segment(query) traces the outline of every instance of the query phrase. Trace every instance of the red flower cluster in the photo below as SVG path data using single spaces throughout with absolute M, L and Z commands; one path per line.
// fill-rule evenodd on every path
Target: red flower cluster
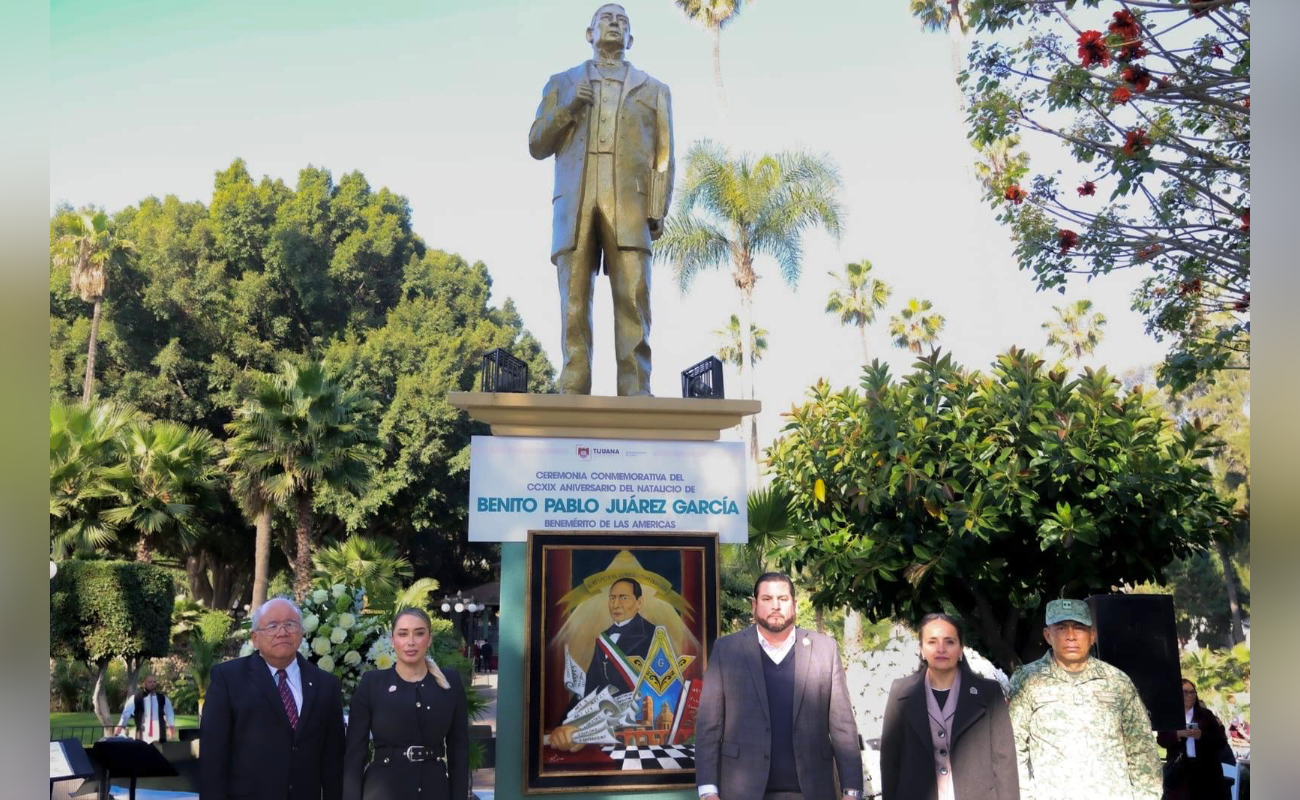
M 1140 36 L 1140 28 L 1136 18 L 1129 10 L 1122 10 L 1113 13 L 1113 21 L 1109 24 L 1108 31 L 1120 36 L 1125 42 L 1135 40 Z
M 1244 105 L 1246 109 L 1249 109 L 1251 106 L 1250 96 L 1245 99 Z
M 1249 309 L 1250 305 L 1250 293 L 1248 290 L 1244 295 L 1242 299 L 1234 303 L 1233 308 L 1238 311 L 1244 311 Z
M 1152 244 L 1142 248 L 1136 253 L 1136 261 L 1146 261 L 1158 253 L 1163 247 L 1159 244 Z
M 1121 85 L 1114 89 L 1110 96 L 1111 100 L 1117 104 L 1127 104 L 1132 97 L 1132 92 L 1127 86 Z
M 1012 184 L 1006 189 L 1005 194 L 1006 199 L 1017 205 L 1021 204 L 1028 196 L 1026 192 L 1017 184 Z
M 1148 52 L 1140 42 L 1123 45 L 1117 57 L 1121 61 L 1126 63 L 1140 59 L 1148 55 Z
M 1139 65 L 1134 65 L 1125 68 L 1121 74 L 1123 80 L 1132 85 L 1134 91 L 1138 93 L 1144 92 L 1148 87 L 1152 79 L 1151 73 L 1145 68 Z
M 1077 246 L 1079 242 L 1079 235 L 1074 231 L 1067 229 L 1062 229 L 1058 231 L 1058 241 L 1060 248 L 1060 253 L 1064 254 L 1071 249 Z
M 1094 196 L 1096 189 L 1095 183 L 1089 180 L 1085 182 L 1077 188 L 1078 195 L 1081 197 L 1086 196 Z
M 1224 57 L 1224 52 L 1222 48 L 1219 44 L 1215 44 L 1212 49 L 1212 53 L 1216 58 L 1220 58 Z
M 1123 147 L 1124 153 L 1130 157 L 1134 157 L 1146 151 L 1151 142 L 1144 128 L 1136 128 L 1125 133 L 1125 143 Z
M 1109 65 L 1111 56 L 1100 31 L 1090 30 L 1082 33 L 1078 40 L 1079 45 L 1078 54 L 1085 68 L 1097 65 L 1104 67 Z
M 1239 216 L 1241 224 L 1241 230 L 1244 232 L 1249 232 L 1250 228 L 1250 209 L 1246 208 Z
M 1202 291 L 1202 282 L 1200 278 L 1196 278 L 1191 281 L 1180 284 L 1179 289 L 1179 295 L 1198 294 Z

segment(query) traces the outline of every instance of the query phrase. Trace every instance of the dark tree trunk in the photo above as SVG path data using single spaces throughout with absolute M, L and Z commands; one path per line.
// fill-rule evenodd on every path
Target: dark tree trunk
M 1009 674 L 1023 663 L 1017 650 L 1015 641 L 1007 639 L 1005 632 L 1007 626 L 1001 625 L 989 599 L 977 589 L 972 587 L 971 591 L 976 604 L 976 617 L 988 651 L 987 655 Z
M 294 595 L 300 603 L 310 588 L 312 576 L 312 529 L 313 525 L 312 496 L 310 491 L 303 491 L 298 495 L 297 502 L 295 555 L 293 563 L 294 581 Z
M 1230 644 L 1234 646 L 1245 641 L 1244 629 L 1237 585 L 1237 577 L 1227 545 L 1222 541 L 1217 541 L 1216 546 L 1223 568 L 1224 576 L 1232 623 Z
M 198 602 L 209 608 L 213 608 L 214 591 L 207 573 L 207 560 L 206 551 L 199 549 L 187 556 L 185 565 L 191 596 Z
M 101 317 L 102 297 L 96 297 L 93 308 L 87 356 L 86 372 L 83 385 L 83 403 L 89 403 L 94 391 L 94 374 L 98 335 Z
M 126 678 L 127 682 L 126 691 L 128 697 L 134 696 L 138 690 L 139 673 L 145 659 L 140 656 L 135 657 L 126 658 Z

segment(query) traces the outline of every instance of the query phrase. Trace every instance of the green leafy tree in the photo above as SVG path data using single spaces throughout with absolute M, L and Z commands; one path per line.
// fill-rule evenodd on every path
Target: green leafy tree
M 124 472 L 115 504 L 104 512 L 103 517 L 113 525 L 130 527 L 137 532 L 136 554 L 137 560 L 149 562 L 160 545 L 176 544 L 175 550 L 185 551 L 196 536 L 195 526 L 196 508 L 214 503 L 218 479 L 217 456 L 219 446 L 209 433 L 170 421 L 136 421 L 122 432 L 120 469 Z M 168 536 L 177 538 L 174 543 L 165 540 Z
M 102 305 L 109 281 L 109 274 L 115 263 L 134 248 L 133 242 L 118 236 L 105 212 L 89 210 L 78 214 L 65 214 L 53 228 L 52 237 L 57 237 L 52 248 L 52 261 L 70 270 L 70 288 L 84 301 L 93 304 L 88 340 L 82 402 L 89 402 L 93 395 L 95 375 L 95 364 Z
M 896 315 L 891 316 L 889 324 L 889 332 L 896 347 L 903 348 L 920 355 L 924 346 L 934 347 L 939 334 L 946 324 L 945 317 L 932 311 L 932 302 L 913 297 L 909 299 Z
M 337 342 L 328 350 L 327 359 L 349 375 L 349 385 L 384 399 L 365 411 L 366 425 L 376 430 L 383 460 L 373 472 L 367 489 L 355 498 L 323 493 L 322 502 L 347 532 L 396 540 L 420 575 L 432 577 L 451 587 L 489 581 L 498 547 L 465 541 L 470 437 L 480 429 L 446 400 L 448 392 L 476 390 L 480 376 L 482 354 L 501 346 L 529 365 L 529 391 L 539 393 L 554 391 L 555 372 L 538 341 L 526 331 L 512 301 L 490 308 L 492 281 L 483 262 L 469 263 L 458 255 L 433 250 L 407 267 L 401 302 L 388 314 L 386 325 Z
M 50 407 L 50 447 L 49 452 L 51 557 L 57 561 L 73 553 L 104 552 L 117 541 L 117 524 L 106 515 L 119 491 L 119 485 L 128 476 L 122 465 L 121 450 L 121 434 L 136 417 L 134 410 L 111 402 L 71 405 L 55 400 Z
M 396 543 L 390 540 L 353 535 L 344 540 L 321 549 L 313 556 L 317 574 L 327 584 L 342 584 L 365 589 L 368 601 L 380 606 L 391 605 L 392 599 L 401 588 L 402 580 L 413 577 L 413 570 L 409 561 L 400 554 Z
M 837 194 L 841 180 L 830 159 L 796 151 L 758 157 L 743 155 L 733 160 L 722 146 L 704 139 L 692 146 L 685 159 L 685 174 L 675 208 L 656 247 L 656 255 L 673 263 L 680 290 L 685 294 L 700 271 L 729 265 L 740 297 L 740 331 L 753 329 L 753 293 L 759 279 L 756 262 L 761 255 L 773 257 L 787 286 L 795 287 L 802 271 L 802 235 L 808 228 L 819 226 L 838 238 L 842 228 L 842 210 Z M 743 337 L 741 378 L 744 398 L 754 398 L 753 369 L 743 369 L 753 362 L 750 341 Z M 756 478 L 758 455 L 756 421 L 752 415 L 747 421 L 752 478 Z M 694 214 L 698 208 L 705 216 Z
M 864 365 L 869 362 L 866 328 L 875 322 L 877 313 L 885 308 L 892 291 L 888 284 L 870 275 L 873 268 L 870 260 L 864 259 L 846 264 L 843 273 L 829 272 L 831 276 L 837 279 L 838 285 L 828 296 L 826 312 L 837 316 L 842 325 L 852 325 L 858 328 L 862 348 Z
M 725 121 L 727 114 L 727 102 L 722 72 L 721 51 L 721 31 L 736 20 L 744 4 L 753 0 L 674 0 L 675 6 L 693 22 L 702 26 L 710 34 L 712 47 L 712 63 L 716 101 L 720 116 Z
M 1144 276 L 1132 299 L 1153 336 L 1174 340 L 1159 375 L 1177 390 L 1224 371 L 1249 369 L 1250 253 L 1250 3 L 1236 0 L 1199 3 L 1030 3 L 972 0 L 970 17 L 978 33 L 962 78 L 969 106 L 969 135 L 978 149 L 1028 131 L 1060 145 L 1080 167 L 1076 175 L 1030 174 L 1026 160 L 1005 159 L 1006 168 L 989 181 L 987 198 L 1012 233 L 1019 267 L 1034 274 L 1040 289 L 1063 289 L 1071 274 L 1097 277 L 1125 269 Z
M 1040 608 L 1050 598 L 1110 592 L 1116 586 L 1154 580 L 1173 558 L 1204 550 L 1224 530 L 1231 508 L 1217 493 L 1203 459 L 1217 446 L 1212 425 L 1174 424 L 1148 393 L 1124 392 L 1107 372 L 1087 370 L 1073 381 L 1062 371 L 1045 373 L 1041 359 L 1014 349 L 999 357 L 989 375 L 965 371 L 938 353 L 919 359 L 914 372 L 894 382 L 887 367 L 874 363 L 864 371 L 861 390 L 834 391 L 824 382 L 811 389 L 809 402 L 791 412 L 785 434 L 769 451 L 777 487 L 790 494 L 795 536 L 772 555 L 818 576 L 814 602 L 859 608 L 871 619 L 915 620 L 944 601 L 974 623 L 972 642 L 1006 669 L 1042 653 Z
M 1082 360 L 1085 355 L 1092 355 L 1101 341 L 1107 320 L 1103 314 L 1093 310 L 1093 303 L 1086 299 L 1081 299 L 1063 306 L 1052 306 L 1056 314 L 1056 319 L 1043 323 L 1042 327 L 1047 333 L 1047 346 L 1058 348 L 1067 359 Z
M 1239 644 L 1230 649 L 1216 650 L 1205 647 L 1185 652 L 1181 658 L 1182 673 L 1196 685 L 1198 697 L 1226 724 L 1239 712 L 1248 720 L 1250 715 L 1248 701 L 1242 702 L 1248 696 L 1251 671 L 1250 646 Z
M 364 491 L 375 459 L 370 444 L 374 435 L 362 419 L 369 402 L 363 393 L 344 388 L 336 374 L 319 361 L 301 367 L 286 361 L 279 373 L 261 381 L 254 395 L 238 410 L 230 428 L 233 437 L 249 436 L 261 443 L 261 449 L 249 450 L 248 469 L 276 468 L 266 479 L 265 490 L 276 501 L 294 509 L 295 533 L 293 571 L 295 596 L 302 597 L 310 587 L 312 575 L 311 557 L 315 544 L 314 506 L 316 494 L 324 488 L 342 492 Z
M 741 341 L 740 322 L 737 315 L 731 314 L 727 328 L 717 329 L 712 332 L 720 340 L 716 353 L 719 359 L 740 368 L 742 364 L 744 346 Z M 751 357 L 750 368 L 761 360 L 768 346 L 767 337 L 769 331 L 751 323 L 750 334 L 750 353 Z
M 109 663 L 118 657 L 127 661 L 128 693 L 135 692 L 135 676 L 145 658 L 165 656 L 169 653 L 171 616 L 175 593 L 175 585 L 170 573 L 161 567 L 138 562 L 68 560 L 61 565 L 50 586 L 50 657 L 74 659 L 87 662 L 97 673 L 94 695 L 94 710 L 103 725 L 110 725 L 111 717 L 105 685 Z

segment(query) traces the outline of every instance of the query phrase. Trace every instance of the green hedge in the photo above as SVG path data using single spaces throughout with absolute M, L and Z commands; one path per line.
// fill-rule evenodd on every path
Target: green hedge
M 70 560 L 62 562 L 50 586 L 50 654 L 52 658 L 68 658 L 97 663 L 114 658 L 161 657 L 169 653 L 171 615 L 176 591 L 175 582 L 167 569 L 140 562 Z

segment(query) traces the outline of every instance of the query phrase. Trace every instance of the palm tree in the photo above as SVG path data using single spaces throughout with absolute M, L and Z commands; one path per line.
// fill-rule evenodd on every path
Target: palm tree
M 727 328 L 717 329 L 711 332 L 721 340 L 715 354 L 725 363 L 729 363 L 743 371 L 743 346 L 740 335 L 740 322 L 737 315 L 731 314 Z M 751 368 L 762 358 L 768 346 L 767 337 L 768 331 L 751 323 L 750 334 Z
M 898 315 L 890 317 L 889 332 L 895 346 L 907 349 L 916 354 L 921 354 L 923 345 L 933 345 L 945 324 L 945 317 L 936 313 L 931 313 L 932 303 L 928 300 L 920 300 L 914 297 L 909 299 Z
M 281 462 L 258 457 L 266 452 L 264 443 L 250 426 L 244 425 L 237 419 L 225 427 L 230 436 L 225 443 L 227 456 L 220 463 L 228 471 L 231 493 L 245 515 L 253 521 L 255 528 L 255 560 L 251 607 L 257 609 L 266 601 L 270 575 L 270 558 L 272 539 L 272 521 L 277 505 L 266 487 L 269 477 L 281 470 Z
M 828 295 L 826 312 L 838 315 L 842 325 L 855 325 L 859 330 L 863 355 L 863 365 L 869 363 L 866 333 L 866 327 L 874 322 L 877 312 L 884 309 L 892 292 L 891 287 L 886 283 L 870 276 L 872 265 L 868 259 L 846 264 L 842 275 L 833 271 L 828 273 L 839 281 L 839 286 Z
M 105 512 L 104 518 L 114 524 L 134 527 L 139 533 L 136 548 L 137 560 L 150 563 L 163 535 L 176 534 L 183 546 L 189 546 L 197 534 L 193 525 L 195 509 L 211 504 L 218 474 L 217 463 L 218 445 L 210 433 L 170 421 L 138 421 L 129 426 L 123 436 L 124 465 L 128 475 L 116 505 Z
M 401 579 L 412 577 L 414 573 L 410 562 L 399 553 L 396 541 L 380 538 L 369 538 L 354 534 L 347 539 L 318 551 L 314 557 L 317 574 L 331 584 L 341 583 L 351 587 L 364 588 L 370 600 L 380 607 L 387 605 L 401 588 Z
M 1082 359 L 1085 354 L 1091 355 L 1100 343 L 1107 320 L 1103 314 L 1093 311 L 1093 303 L 1086 299 L 1081 299 L 1061 307 L 1053 306 L 1058 319 L 1043 323 L 1041 327 L 1047 332 L 1047 343 L 1049 347 L 1057 347 L 1066 358 Z
M 951 64 L 959 109 L 964 113 L 965 105 L 957 82 L 963 69 L 964 38 L 968 28 L 968 21 L 970 17 L 970 2 L 961 0 L 909 0 L 909 12 L 920 21 L 925 32 L 945 31 L 949 34 Z
M 54 244 L 53 260 L 58 265 L 71 267 L 71 287 L 84 301 L 93 303 L 82 401 L 88 403 L 93 393 L 94 372 L 102 304 L 108 286 L 109 270 L 115 260 L 135 247 L 131 242 L 116 236 L 104 212 L 84 212 L 67 219 L 67 230 Z
M 676 208 L 656 246 L 656 255 L 673 262 L 679 288 L 684 294 L 700 271 L 730 264 L 732 279 L 740 296 L 740 330 L 753 330 L 753 293 L 759 277 L 754 263 L 761 254 L 773 257 L 787 286 L 795 286 L 801 274 L 802 234 L 809 226 L 820 226 L 837 238 L 842 228 L 842 209 L 836 194 L 841 181 L 830 159 L 795 151 L 757 157 L 744 155 L 732 160 L 724 148 L 705 139 L 693 145 L 685 158 L 685 175 Z M 758 451 L 756 421 L 752 415 L 747 419 L 752 485 L 757 486 Z M 743 393 L 746 398 L 754 398 L 753 368 L 742 372 Z M 752 341 L 742 336 L 742 364 L 753 364 Z M 699 206 L 708 218 L 699 218 L 693 212 Z
M 361 491 L 368 483 L 371 467 L 377 460 L 369 445 L 375 437 L 361 420 L 369 402 L 365 395 L 346 389 L 321 361 L 301 367 L 286 362 L 279 373 L 259 381 L 253 397 L 239 409 L 228 428 L 234 437 L 248 436 L 257 444 L 246 448 L 239 468 L 263 476 L 265 493 L 276 503 L 295 509 L 294 592 L 300 600 L 311 586 L 314 537 L 313 507 L 317 491 Z
M 1027 171 L 1029 160 L 1028 154 L 1017 150 L 1020 144 L 1020 137 L 1014 134 L 1009 136 L 998 138 L 981 147 L 977 145 L 978 157 L 974 165 L 975 176 L 990 198 L 1000 198 L 1009 183 L 1013 182 L 1015 177 Z
M 675 5 L 692 21 L 702 25 L 710 34 L 712 41 L 713 70 L 717 105 L 720 119 L 725 122 L 727 115 L 727 104 L 721 66 L 720 41 L 722 29 L 734 21 L 739 14 L 744 0 L 674 0 Z
M 104 517 L 119 492 L 121 483 L 130 476 L 122 463 L 120 438 L 124 429 L 135 419 L 137 412 L 120 404 L 69 405 L 55 401 L 50 408 L 50 443 L 49 448 L 51 558 L 59 560 L 74 552 L 102 552 L 117 540 L 117 525 Z

